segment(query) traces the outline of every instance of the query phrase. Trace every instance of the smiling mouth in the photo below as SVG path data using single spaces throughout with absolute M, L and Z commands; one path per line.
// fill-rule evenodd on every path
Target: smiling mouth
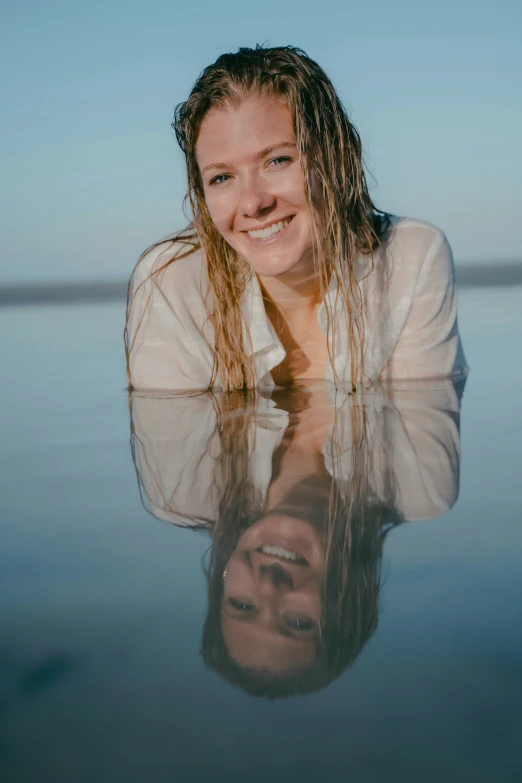
M 287 227 L 293 218 L 293 216 L 272 224 L 263 229 L 247 231 L 248 236 L 252 239 L 259 240 L 267 239 L 283 230 L 283 229 Z
M 309 565 L 308 561 L 303 557 L 294 551 L 290 550 L 278 545 L 274 546 L 270 545 L 261 545 L 256 551 L 263 554 L 300 565 Z

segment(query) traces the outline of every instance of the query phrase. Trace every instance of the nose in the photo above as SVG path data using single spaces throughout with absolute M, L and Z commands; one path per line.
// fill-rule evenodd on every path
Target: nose
M 293 589 L 294 585 L 291 573 L 278 563 L 262 565 L 258 569 L 259 579 L 259 586 L 260 590 L 266 593 L 281 592 L 285 592 Z
M 266 190 L 266 186 L 260 178 L 256 176 L 252 176 L 245 180 L 242 184 L 239 196 L 238 211 L 241 216 L 248 217 L 263 217 L 273 209 L 276 203 L 275 196 Z

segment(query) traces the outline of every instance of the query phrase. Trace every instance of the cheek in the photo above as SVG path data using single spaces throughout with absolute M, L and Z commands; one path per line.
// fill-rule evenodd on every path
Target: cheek
M 224 233 L 228 230 L 232 230 L 233 218 L 235 213 L 234 206 L 234 200 L 231 193 L 217 192 L 207 189 L 204 193 L 206 205 L 213 222 L 220 232 Z
M 247 565 L 232 558 L 226 565 L 226 575 L 224 585 L 224 595 L 227 596 L 236 592 L 247 592 L 251 591 L 254 585 L 253 575 Z
M 296 166 L 290 175 L 281 178 L 273 192 L 276 197 L 279 200 L 300 208 L 303 208 L 307 206 L 303 177 L 300 169 Z

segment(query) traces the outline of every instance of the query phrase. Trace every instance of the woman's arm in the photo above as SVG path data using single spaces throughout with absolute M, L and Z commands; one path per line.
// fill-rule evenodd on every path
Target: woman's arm
M 438 229 L 420 268 L 409 312 L 391 357 L 383 373 L 384 380 L 459 377 L 466 375 L 467 367 L 458 331 L 457 312 L 457 295 L 452 252 L 445 235 Z
M 206 310 L 203 290 L 201 253 L 197 251 L 175 257 L 178 247 L 171 241 L 153 246 L 140 260 L 131 278 L 127 313 L 126 344 L 130 388 L 142 391 L 182 391 L 203 390 L 209 387 L 213 366 L 213 355 L 208 343 L 210 326 Z

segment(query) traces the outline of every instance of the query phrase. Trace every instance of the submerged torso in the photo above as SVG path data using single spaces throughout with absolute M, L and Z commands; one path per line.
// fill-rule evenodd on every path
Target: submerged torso
M 310 311 L 304 312 L 295 317 L 287 316 L 269 304 L 265 302 L 266 313 L 285 351 L 285 357 L 271 372 L 273 380 L 276 385 L 287 385 L 300 380 L 324 379 L 330 359 L 328 352 L 327 339 L 319 323 L 318 318 L 320 303 Z
M 363 373 L 358 373 L 357 385 L 380 379 L 456 377 L 466 372 L 466 364 L 458 333 L 456 292 L 451 251 L 443 233 L 437 228 L 417 220 L 403 218 L 395 220 L 383 243 L 375 253 L 373 266 L 362 264 L 358 276 L 363 310 L 362 333 Z M 212 319 L 217 304 L 209 280 L 204 254 L 196 239 L 183 244 L 176 234 L 148 249 L 133 274 L 127 326 L 127 348 L 130 386 L 135 389 L 161 391 L 201 390 L 222 387 L 220 368 L 216 363 L 216 339 Z M 352 385 L 352 338 L 341 299 L 333 287 L 314 311 L 302 311 L 298 318 L 282 324 L 267 310 L 259 281 L 253 273 L 241 297 L 241 305 L 247 353 L 252 362 L 257 385 L 261 387 L 287 384 L 297 380 L 325 379 Z M 330 361 L 327 343 L 328 321 L 335 340 Z

